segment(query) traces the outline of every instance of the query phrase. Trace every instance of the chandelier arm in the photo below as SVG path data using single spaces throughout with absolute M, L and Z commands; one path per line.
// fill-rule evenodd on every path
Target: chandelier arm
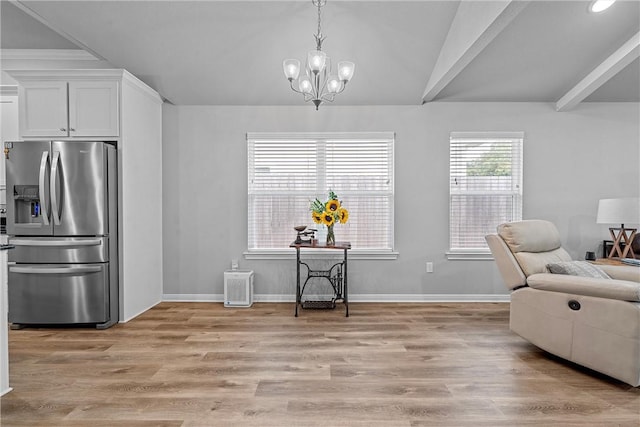
M 331 94 L 325 93 L 325 95 L 324 93 L 320 99 L 323 101 L 334 102 L 335 96 L 335 94 Z
M 347 82 L 346 81 L 342 81 L 342 83 L 341 87 L 337 92 L 336 90 L 335 94 L 339 94 L 343 92 L 345 90 Z
M 294 80 L 293 79 L 289 79 L 290 83 L 290 87 L 294 92 L 303 94 L 305 93 L 301 91 L 296 89 L 293 84 Z

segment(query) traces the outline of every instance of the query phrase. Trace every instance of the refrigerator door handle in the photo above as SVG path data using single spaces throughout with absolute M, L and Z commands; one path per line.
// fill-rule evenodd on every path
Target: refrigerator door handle
M 54 152 L 51 169 L 51 178 L 50 182 L 51 206 L 52 214 L 54 225 L 60 225 L 60 214 L 58 202 L 58 195 L 56 191 L 57 184 L 59 177 L 60 171 L 59 173 L 60 152 Z
M 32 274 L 66 274 L 87 273 L 91 273 L 100 272 L 103 268 L 100 266 L 88 266 L 66 267 L 25 267 L 15 265 L 17 266 L 9 266 L 8 270 L 13 273 Z
M 23 239 L 10 239 L 12 245 L 17 246 L 49 247 L 68 247 L 91 246 L 98 246 L 102 244 L 101 239 L 81 240 L 45 240 Z
M 43 151 L 41 158 L 39 174 L 39 191 L 40 195 L 42 216 L 44 225 L 49 225 L 49 221 L 48 202 L 46 199 L 46 185 L 45 180 L 47 169 L 48 162 L 49 158 L 49 151 Z

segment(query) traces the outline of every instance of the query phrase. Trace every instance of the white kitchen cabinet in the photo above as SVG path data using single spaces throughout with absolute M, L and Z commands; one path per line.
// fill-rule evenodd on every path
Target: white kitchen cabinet
M 62 80 L 45 80 L 43 81 L 27 81 L 21 84 L 19 88 L 20 107 L 19 111 L 20 135 L 24 138 L 69 137 L 73 138 L 100 137 L 119 137 L 119 110 L 118 81 Z

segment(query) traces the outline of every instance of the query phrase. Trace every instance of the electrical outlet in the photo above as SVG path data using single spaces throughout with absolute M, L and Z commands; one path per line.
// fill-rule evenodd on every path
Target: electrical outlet
M 238 268 L 238 260 L 236 259 L 232 259 L 231 262 L 231 269 L 233 270 L 237 270 Z
M 426 272 L 429 273 L 433 273 L 433 262 L 426 262 Z

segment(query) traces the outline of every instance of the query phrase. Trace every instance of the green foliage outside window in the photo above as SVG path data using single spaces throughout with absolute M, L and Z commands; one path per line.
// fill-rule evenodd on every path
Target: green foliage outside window
M 493 144 L 490 150 L 484 153 L 479 159 L 468 162 L 467 167 L 467 176 L 511 176 L 511 146 L 507 144 Z

